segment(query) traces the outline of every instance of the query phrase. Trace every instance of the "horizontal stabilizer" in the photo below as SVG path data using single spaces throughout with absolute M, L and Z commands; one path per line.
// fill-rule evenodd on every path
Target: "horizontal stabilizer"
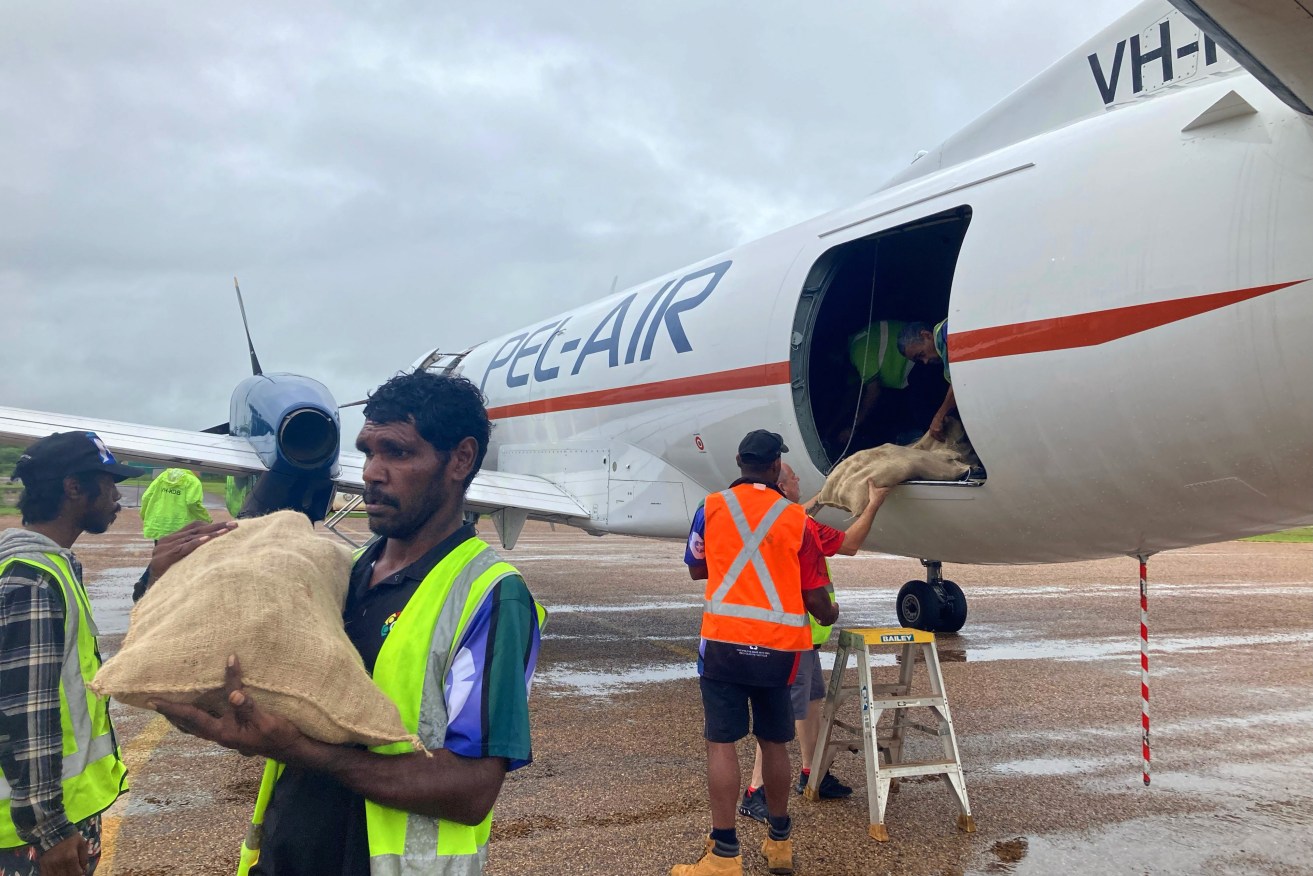
M 1305 0 L 1171 0 L 1178 9 L 1290 107 L 1304 114 L 1313 113 L 1313 6 Z

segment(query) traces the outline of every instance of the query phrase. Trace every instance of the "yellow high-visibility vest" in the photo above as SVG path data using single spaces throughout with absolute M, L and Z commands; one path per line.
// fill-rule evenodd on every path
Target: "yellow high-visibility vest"
M 74 824 L 103 812 L 127 789 L 126 769 L 116 742 L 108 712 L 109 697 L 101 697 L 90 690 L 89 685 L 101 664 L 96 642 L 97 631 L 86 592 L 64 556 L 43 552 L 11 557 L 0 563 L 0 574 L 13 563 L 25 563 L 51 576 L 59 586 L 65 607 L 64 659 L 59 688 L 62 743 L 62 784 L 63 806 L 67 819 Z M 11 802 L 12 790 L 7 780 L 0 776 L 0 849 L 29 845 L 19 836 L 12 817 Z
M 832 625 L 823 625 L 809 614 L 813 646 L 823 645 L 829 640 L 832 630 Z M 825 560 L 828 582 L 824 588 L 832 605 L 837 602 L 833 582 L 832 569 L 827 556 Z
M 443 686 L 453 653 L 469 622 L 499 581 L 518 572 L 481 539 L 471 537 L 454 549 L 424 578 L 389 632 L 375 664 L 374 682 L 393 700 L 408 731 L 417 734 L 428 749 L 443 748 L 448 721 Z M 478 825 L 471 826 L 402 811 L 365 800 L 371 876 L 474 876 L 482 872 L 491 828 L 492 812 Z M 267 760 L 250 828 L 242 847 L 238 875 L 245 876 L 258 859 L 264 815 L 283 766 Z M 411 751 L 409 743 L 401 742 L 371 748 L 381 754 L 399 754 Z M 534 602 L 540 632 L 546 621 L 545 609 Z

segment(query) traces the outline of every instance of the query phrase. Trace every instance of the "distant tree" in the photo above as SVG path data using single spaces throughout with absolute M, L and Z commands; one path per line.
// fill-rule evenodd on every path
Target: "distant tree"
M 8 446 L 0 446 L 0 474 L 6 481 L 12 473 L 14 465 L 22 454 L 22 447 Z

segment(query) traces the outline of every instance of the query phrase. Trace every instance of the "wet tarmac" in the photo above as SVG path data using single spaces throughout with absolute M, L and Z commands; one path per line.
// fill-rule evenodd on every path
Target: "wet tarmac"
M 938 779 L 908 779 L 889 800 L 887 845 L 868 839 L 864 771 L 859 755 L 840 754 L 833 771 L 857 790 L 850 800 L 793 803 L 797 874 L 1098 874 L 1313 873 L 1313 557 L 1313 545 L 1230 543 L 1163 554 L 1150 561 L 1153 783 L 1141 783 L 1137 565 L 1130 559 L 1031 567 L 957 567 L 945 572 L 969 594 L 972 615 L 961 635 L 940 637 L 939 648 L 977 832 L 963 835 L 955 829 L 956 807 Z M 700 704 L 693 663 L 701 592 L 684 572 L 678 543 L 597 537 L 530 523 L 517 549 L 508 553 L 551 614 L 532 698 L 536 762 L 509 776 L 498 804 L 489 873 L 655 874 L 696 857 L 708 826 Z M 106 818 L 107 850 L 101 875 L 232 874 L 261 765 L 181 735 L 152 713 L 114 706 L 134 788 Z M 131 587 L 150 553 L 134 513 L 126 510 L 110 533 L 78 543 L 107 653 L 117 648 L 129 614 Z M 913 560 L 866 554 L 833 562 L 844 626 L 894 626 L 893 595 L 921 567 Z M 765 873 L 762 826 L 740 818 L 746 873 Z M 741 747 L 745 776 L 752 751 Z

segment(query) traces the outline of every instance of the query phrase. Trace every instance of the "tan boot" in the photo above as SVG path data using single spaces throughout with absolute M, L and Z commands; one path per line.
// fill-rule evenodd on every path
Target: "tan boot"
M 793 857 L 791 839 L 778 841 L 767 838 L 763 844 L 762 851 L 767 860 L 768 868 L 770 873 L 786 876 L 793 873 Z
M 742 855 L 730 858 L 717 856 L 713 853 L 714 841 L 708 840 L 703 857 L 695 864 L 685 864 L 675 865 L 670 872 L 671 876 L 742 876 Z

